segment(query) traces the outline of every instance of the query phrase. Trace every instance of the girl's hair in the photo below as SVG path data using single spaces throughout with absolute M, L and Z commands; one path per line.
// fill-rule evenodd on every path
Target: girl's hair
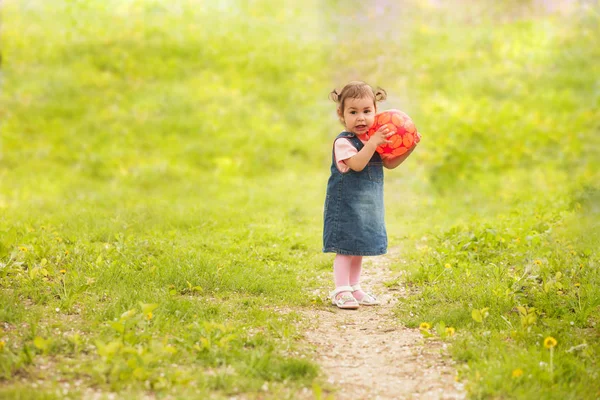
M 365 98 L 371 98 L 376 107 L 376 102 L 384 101 L 387 97 L 387 94 L 385 90 L 379 87 L 374 89 L 366 83 L 361 81 L 352 81 L 345 85 L 342 90 L 338 93 L 336 89 L 329 93 L 329 98 L 338 104 L 338 113 L 341 119 L 344 112 L 345 100 L 349 98 L 360 99 Z

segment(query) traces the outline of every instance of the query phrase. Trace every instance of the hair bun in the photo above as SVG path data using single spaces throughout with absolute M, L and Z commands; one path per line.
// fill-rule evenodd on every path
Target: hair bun
M 376 101 L 380 102 L 386 100 L 387 96 L 387 92 L 383 89 L 381 87 L 377 87 L 377 89 L 374 94 L 375 94 L 375 97 Z
M 335 89 L 331 91 L 329 95 L 329 99 L 337 103 L 338 103 L 340 99 L 340 95 L 338 93 L 336 89 Z

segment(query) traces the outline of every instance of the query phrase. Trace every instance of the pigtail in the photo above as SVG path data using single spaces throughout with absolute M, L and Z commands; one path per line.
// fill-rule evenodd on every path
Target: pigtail
M 329 99 L 337 103 L 341 102 L 340 101 L 340 95 L 337 91 L 336 89 L 335 89 L 331 91 L 329 95 Z
M 375 97 L 375 99 L 377 102 L 381 102 L 387 99 L 387 92 L 382 88 L 381 87 L 377 87 L 377 89 L 374 93 Z

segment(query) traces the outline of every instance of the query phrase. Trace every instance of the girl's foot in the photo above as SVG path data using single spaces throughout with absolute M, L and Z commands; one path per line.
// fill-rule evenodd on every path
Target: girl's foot
M 359 303 L 352 294 L 353 288 L 349 286 L 340 286 L 334 290 L 331 294 L 332 304 L 336 306 L 341 309 L 355 309 L 359 308 Z
M 357 285 L 352 285 L 352 293 L 353 297 L 357 300 L 360 305 L 379 305 L 380 301 L 373 294 L 362 291 L 360 284 L 355 284 Z

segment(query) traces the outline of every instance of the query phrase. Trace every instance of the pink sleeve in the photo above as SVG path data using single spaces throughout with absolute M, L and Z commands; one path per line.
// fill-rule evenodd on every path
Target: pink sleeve
M 341 140 L 339 139 L 334 142 L 334 154 L 336 162 L 336 166 L 341 173 L 347 172 L 350 168 L 346 164 L 344 160 L 346 160 L 358 153 L 358 150 L 352 145 L 348 139 Z

